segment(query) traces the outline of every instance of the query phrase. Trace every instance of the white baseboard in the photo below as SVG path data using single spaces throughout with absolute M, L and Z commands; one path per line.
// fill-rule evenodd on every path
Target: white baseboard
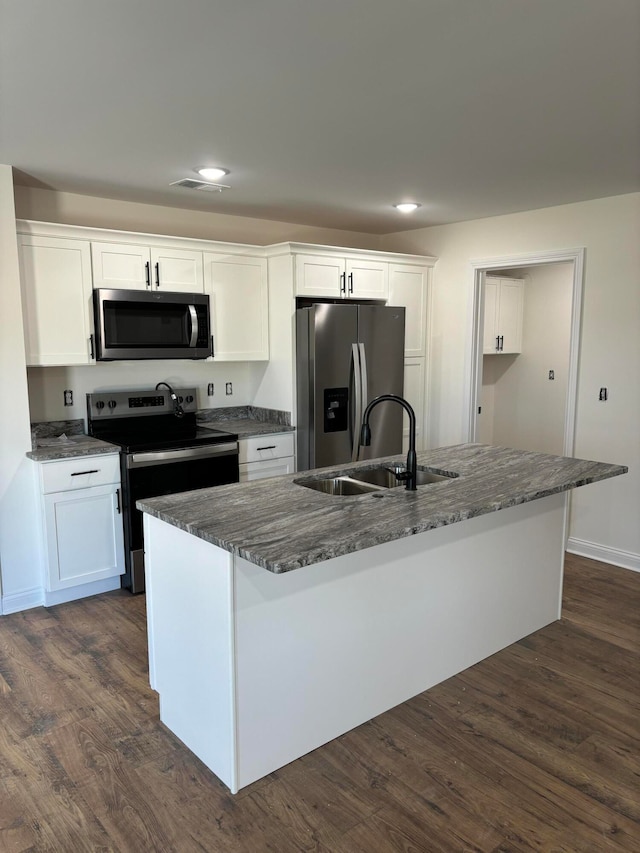
M 640 555 L 629 552 L 623 550 L 601 545 L 581 539 L 569 537 L 566 550 L 574 554 L 607 563 L 634 571 L 640 572 Z
M 114 590 L 120 588 L 120 575 L 102 580 L 76 586 L 63 590 L 48 592 L 39 587 L 23 591 L 19 593 L 3 595 L 1 601 L 2 606 L 0 613 L 4 615 L 34 608 L 40 606 L 51 606 Z
M 44 593 L 44 602 L 45 606 L 51 606 L 79 599 L 121 588 L 120 575 L 117 576 L 60 590 Z
M 2 596 L 2 614 L 4 615 L 30 609 L 44 604 L 44 592 L 41 586 L 13 594 L 6 594 Z

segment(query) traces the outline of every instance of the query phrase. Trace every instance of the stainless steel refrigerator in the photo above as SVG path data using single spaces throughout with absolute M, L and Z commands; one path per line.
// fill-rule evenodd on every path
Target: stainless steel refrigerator
M 402 452 L 403 409 L 389 401 L 378 405 L 370 415 L 372 439 L 369 447 L 359 447 L 360 426 L 364 409 L 369 401 L 384 393 L 403 395 L 405 309 L 378 305 L 338 304 L 316 304 L 296 311 L 297 381 L 297 466 L 300 470 L 389 455 Z

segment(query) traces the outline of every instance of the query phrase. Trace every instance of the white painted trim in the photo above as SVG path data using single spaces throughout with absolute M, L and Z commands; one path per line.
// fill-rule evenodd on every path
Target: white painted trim
M 2 596 L 2 614 L 5 615 L 30 609 L 44 605 L 44 592 L 41 586 L 18 593 L 8 594 Z
M 427 277 L 426 311 L 427 315 L 425 334 L 425 367 L 424 390 L 424 400 L 422 424 L 422 447 L 425 451 L 431 448 L 431 413 L 429 409 L 429 401 L 431 400 L 432 374 L 433 329 L 434 273 L 432 268 Z
M 293 243 L 281 243 L 265 246 L 261 245 L 237 243 L 141 232 L 137 232 L 27 220 L 16 220 L 16 232 L 22 234 L 101 242 L 136 245 L 141 245 L 214 252 L 232 255 L 245 255 L 268 258 L 286 254 L 319 254 L 338 255 L 342 257 L 358 257 L 377 258 L 382 261 L 433 266 L 437 259 L 432 256 L 417 255 L 356 248 L 330 246 L 319 244 Z
M 17 233 L 24 234 L 99 242 L 194 250 L 205 251 L 234 255 L 248 255 L 254 257 L 265 257 L 264 247 L 250 244 L 222 242 L 218 241 L 158 234 L 141 233 L 110 229 L 26 220 L 16 220 Z
M 438 258 L 433 256 L 388 252 L 387 251 L 304 243 L 286 242 L 263 247 L 266 257 L 273 257 L 281 255 L 295 254 L 299 255 L 310 254 L 315 255 L 320 254 L 335 255 L 348 258 L 357 257 L 377 258 L 381 261 L 387 261 L 391 263 L 401 263 L 425 266 L 434 266 Z
M 482 356 L 482 336 L 483 290 L 484 276 L 487 270 L 515 268 L 527 266 L 566 262 L 573 262 L 573 282 L 570 349 L 563 453 L 567 456 L 573 455 L 574 449 L 577 395 L 578 364 L 580 345 L 580 332 L 584 275 L 585 248 L 571 248 L 480 259 L 471 259 L 472 283 L 470 297 L 472 309 L 471 320 L 471 345 L 468 350 L 466 375 L 467 379 L 466 408 L 464 419 L 466 426 L 467 441 L 475 441 L 477 426 L 477 408 L 479 396 L 480 360 Z
M 115 590 L 121 588 L 121 581 L 120 574 L 116 576 L 59 590 L 49 591 L 45 591 L 44 596 L 44 605 L 47 607 Z
M 574 537 L 569 537 L 567 545 L 567 552 L 617 566 L 637 572 L 640 572 L 640 554 L 637 554 L 608 546 L 601 545 Z

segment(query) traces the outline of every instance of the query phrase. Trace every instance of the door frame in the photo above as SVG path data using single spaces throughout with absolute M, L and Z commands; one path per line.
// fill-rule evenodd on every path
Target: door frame
M 471 343 L 466 374 L 468 378 L 466 424 L 468 442 L 475 442 L 477 433 L 478 402 L 480 398 L 482 379 L 484 304 L 484 284 L 487 271 L 509 269 L 527 266 L 539 266 L 556 263 L 573 262 L 573 281 L 567 395 L 565 415 L 563 454 L 571 457 L 574 451 L 578 369 L 580 345 L 582 298 L 583 294 L 585 247 L 573 248 L 471 260 L 473 275 L 472 302 L 472 326 Z

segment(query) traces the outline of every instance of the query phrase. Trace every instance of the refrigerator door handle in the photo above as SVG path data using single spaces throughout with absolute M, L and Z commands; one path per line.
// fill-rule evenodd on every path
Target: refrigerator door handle
M 364 411 L 368 403 L 368 381 L 367 370 L 366 349 L 364 343 L 359 343 L 360 357 L 361 381 L 361 396 L 362 416 L 364 416 Z M 360 426 L 359 428 L 358 436 L 360 433 Z
M 358 461 L 359 448 L 360 444 L 360 431 L 363 413 L 362 404 L 362 375 L 360 357 L 360 344 L 352 343 L 352 350 L 353 372 L 353 382 L 355 402 L 354 409 L 354 417 L 352 433 L 352 462 Z

